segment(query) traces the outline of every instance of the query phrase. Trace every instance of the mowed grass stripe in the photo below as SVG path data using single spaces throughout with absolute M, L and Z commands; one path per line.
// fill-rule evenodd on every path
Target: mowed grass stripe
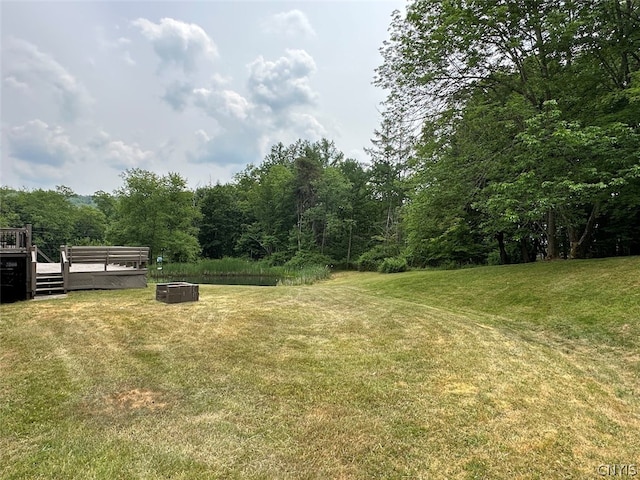
M 196 303 L 169 305 L 154 301 L 153 289 L 115 292 L 77 292 L 62 300 L 3 305 L 0 311 L 2 432 L 0 438 L 2 478 L 425 478 L 595 478 L 598 464 L 637 462 L 640 402 L 633 365 L 614 353 L 634 354 L 628 346 L 601 348 L 588 337 L 568 338 L 543 319 L 514 318 L 452 301 L 447 305 L 420 293 L 433 272 L 413 272 L 396 276 L 348 274 L 313 286 L 272 288 L 200 286 L 201 300 Z
M 495 315 L 499 323 L 513 322 L 516 326 L 524 324 L 527 329 L 551 331 L 570 339 L 583 339 L 603 345 L 634 347 L 640 351 L 640 256 L 579 261 L 538 262 L 533 264 L 489 267 L 448 271 L 417 271 L 398 276 L 369 275 L 358 284 L 375 294 L 409 299 L 414 302 L 459 312 Z

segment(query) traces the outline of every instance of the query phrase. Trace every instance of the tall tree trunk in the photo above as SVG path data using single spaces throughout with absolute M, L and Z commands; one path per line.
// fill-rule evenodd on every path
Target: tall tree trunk
M 510 264 L 510 258 L 505 248 L 504 239 L 504 232 L 500 232 L 496 233 L 495 237 L 498 242 L 499 249 L 500 253 L 500 258 L 501 264 L 505 265 Z
M 581 236 L 578 238 L 579 232 L 574 226 L 569 228 L 570 253 L 568 258 L 575 259 L 580 259 L 585 258 L 588 252 L 587 248 L 595 227 L 595 223 L 599 209 L 597 204 L 592 208 L 591 212 Z
M 520 241 L 520 246 L 522 259 L 523 263 L 529 263 L 532 261 L 531 258 L 526 237 L 523 237 Z
M 348 270 L 350 266 L 350 260 L 352 244 L 352 237 L 353 225 L 350 221 L 349 225 L 349 229 L 348 246 L 346 262 L 347 266 Z
M 547 259 L 552 260 L 559 258 L 558 244 L 557 239 L 557 234 L 556 215 L 555 211 L 551 210 L 548 212 L 547 231 Z
M 631 2 L 626 2 L 626 10 L 628 11 L 623 13 L 621 3 L 619 0 L 614 1 L 615 17 L 617 25 L 617 44 L 622 47 L 620 53 L 620 65 L 618 75 L 618 84 L 619 88 L 624 88 L 628 87 L 631 79 L 629 64 L 628 37 L 630 33 L 626 27 L 628 25 L 628 21 L 624 18 L 627 15 L 631 16 Z
M 303 207 L 302 202 L 298 199 L 297 206 L 297 248 L 298 246 L 297 252 L 301 251 L 302 247 L 301 243 L 302 235 L 302 224 L 303 220 L 302 217 L 303 211 Z
M 389 243 L 391 235 L 391 228 L 393 220 L 392 215 L 392 201 L 390 196 L 388 207 L 387 210 L 387 216 L 385 229 L 385 233 L 384 235 L 386 243 Z
M 326 241 L 327 223 L 329 223 L 325 221 L 322 233 L 321 248 L 320 252 L 322 253 L 320 254 L 324 254 L 324 249 Z

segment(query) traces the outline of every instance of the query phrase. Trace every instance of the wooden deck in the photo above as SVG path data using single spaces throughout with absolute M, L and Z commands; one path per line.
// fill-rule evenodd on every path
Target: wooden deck
M 147 284 L 147 266 L 149 251 L 148 247 L 100 246 L 62 246 L 61 251 L 61 261 L 59 267 L 64 279 L 66 291 L 96 289 L 114 289 L 145 288 Z
M 94 264 L 73 264 L 69 266 L 69 273 L 80 273 L 101 272 L 105 272 L 105 265 L 101 263 L 96 263 Z M 44 263 L 38 262 L 36 269 L 37 274 L 61 274 L 62 272 L 61 264 L 57 263 Z M 112 264 L 108 264 L 106 267 L 106 271 L 111 272 L 117 272 L 139 270 L 138 268 Z
M 0 299 L 1 303 L 30 299 L 44 295 L 50 295 L 74 290 L 146 288 L 149 247 L 111 246 L 61 246 L 60 251 L 60 261 L 54 264 L 32 244 L 32 232 L 31 225 L 21 228 L 0 228 L 0 277 L 2 288 Z M 38 262 L 39 255 L 46 258 L 48 262 L 42 263 Z
M 121 265 L 99 263 L 75 264 L 69 265 L 66 273 L 62 276 L 62 268 L 61 264 L 44 263 L 38 263 L 36 269 L 38 277 L 49 275 L 60 275 L 64 278 L 65 291 L 103 289 L 108 290 L 117 289 L 140 288 L 146 288 L 147 284 L 147 269 Z

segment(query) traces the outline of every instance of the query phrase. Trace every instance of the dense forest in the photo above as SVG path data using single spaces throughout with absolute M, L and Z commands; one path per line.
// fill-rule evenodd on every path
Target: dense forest
M 0 189 L 0 226 L 34 225 L 34 241 L 45 254 L 55 256 L 60 244 L 130 244 L 150 246 L 152 259 L 159 255 L 176 262 L 237 256 L 299 266 L 310 262 L 377 270 L 383 262 L 389 272 L 412 266 L 449 266 L 527 262 L 543 259 L 640 255 L 640 4 L 637 0 L 565 1 L 521 0 L 454 1 L 414 0 L 392 16 L 389 39 L 380 49 L 383 59 L 373 82 L 388 92 L 379 128 L 374 131 L 366 165 L 345 157 L 329 139 L 275 145 L 260 163 L 248 166 L 230 182 L 190 190 L 179 172 L 162 176 L 139 168 L 125 171 L 121 188 L 111 193 L 101 191 L 84 200 L 62 185 L 54 191 Z
M 328 139 L 313 143 L 301 140 L 291 145 L 275 144 L 260 166 L 248 165 L 231 183 L 210 185 L 190 190 L 185 179 L 175 172 L 164 176 L 140 169 L 130 169 L 122 174 L 123 186 L 112 193 L 97 192 L 89 198 L 79 197 L 65 187 L 59 187 L 54 191 L 1 189 L 0 223 L 4 226 L 33 225 L 34 242 L 48 256 L 56 256 L 60 244 L 88 245 L 101 243 L 150 246 L 152 259 L 161 256 L 172 262 L 189 262 L 200 258 L 218 258 L 237 256 L 258 259 L 267 258 L 273 265 L 318 263 L 353 265 L 360 255 L 375 245 L 383 245 L 390 256 L 401 253 L 396 233 L 399 228 L 399 200 L 385 187 L 392 182 L 387 171 L 366 168 L 356 161 L 346 158 Z

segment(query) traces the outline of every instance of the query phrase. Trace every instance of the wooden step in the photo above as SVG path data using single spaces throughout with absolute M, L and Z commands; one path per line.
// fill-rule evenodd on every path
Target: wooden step
M 64 284 L 64 279 L 62 274 L 39 274 L 36 279 L 36 296 L 63 294 L 65 293 Z
M 62 275 L 38 275 L 36 280 L 39 285 L 41 283 L 44 284 L 62 282 L 64 282 Z

